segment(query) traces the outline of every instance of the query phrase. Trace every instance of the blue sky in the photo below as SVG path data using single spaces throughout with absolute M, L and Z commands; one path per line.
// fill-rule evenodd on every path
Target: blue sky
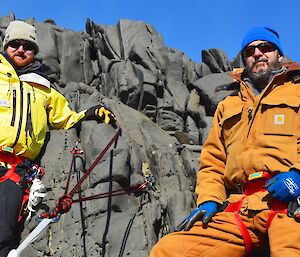
M 39 23 L 49 18 L 53 19 L 58 26 L 77 31 L 85 31 L 85 22 L 88 17 L 97 24 L 105 24 L 116 25 L 119 19 L 142 20 L 152 25 L 163 37 L 166 46 L 179 49 L 194 61 L 201 62 L 201 50 L 206 50 L 210 48 L 220 48 L 224 50 L 230 60 L 236 56 L 239 50 L 242 39 L 246 31 L 253 27 L 262 25 L 271 27 L 279 32 L 285 53 L 293 60 L 300 62 L 300 37 L 299 18 L 300 0 L 294 0 L 226 0 L 127 0 L 51 0 L 47 1 L 35 0 L 5 0 L 0 5 L 0 16 L 7 15 L 12 11 L 18 20 L 34 17 Z

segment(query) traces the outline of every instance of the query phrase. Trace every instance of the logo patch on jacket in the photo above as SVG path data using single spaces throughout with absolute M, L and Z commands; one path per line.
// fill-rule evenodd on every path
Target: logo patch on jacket
M 9 108 L 10 107 L 10 103 L 9 100 L 1 100 L 0 98 L 0 105 L 1 107 L 5 107 Z
M 274 116 L 274 124 L 277 125 L 284 125 L 285 122 L 284 119 L 285 118 L 283 114 L 277 114 L 275 115 Z

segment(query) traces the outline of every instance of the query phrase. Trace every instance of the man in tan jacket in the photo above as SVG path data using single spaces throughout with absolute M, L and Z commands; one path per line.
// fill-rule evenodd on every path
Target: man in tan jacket
M 212 128 L 202 151 L 200 161 L 200 169 L 196 188 L 197 200 L 197 208 L 179 224 L 177 231 L 162 238 L 154 247 L 150 255 L 152 257 L 193 257 L 214 257 L 219 255 L 233 257 L 249 256 L 253 250 L 269 244 L 271 257 L 284 256 L 293 257 L 300 256 L 299 232 L 300 226 L 297 215 L 300 211 L 298 202 L 300 193 L 300 66 L 296 63 L 283 63 L 283 50 L 277 32 L 269 28 L 263 27 L 256 27 L 249 31 L 245 36 L 242 43 L 241 52 L 245 68 L 234 70 L 232 75 L 239 88 L 236 92 L 219 103 L 214 118 Z

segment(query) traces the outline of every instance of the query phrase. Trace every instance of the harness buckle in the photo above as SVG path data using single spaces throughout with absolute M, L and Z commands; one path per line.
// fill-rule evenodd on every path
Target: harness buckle
M 289 202 L 288 205 L 288 216 L 293 218 L 300 219 L 300 197 L 299 197 L 294 200 Z
M 249 175 L 248 177 L 248 181 L 250 181 L 264 177 L 263 176 L 263 171 L 259 171 L 261 172 L 256 172 Z
M 12 148 L 5 146 L 0 146 L 0 151 L 9 153 L 14 154 L 15 153 L 13 148 Z
M 248 195 L 254 194 L 255 193 L 259 191 L 265 191 L 267 190 L 264 186 L 266 182 L 266 181 L 270 179 L 272 175 L 268 172 L 262 171 L 258 172 L 255 172 L 251 174 L 248 175 L 247 181 L 243 186 L 243 194 Z
M 267 180 L 271 178 L 272 177 L 270 173 L 265 171 L 258 171 L 260 172 L 255 172 L 249 175 L 248 176 L 248 181 L 251 181 L 263 178 L 267 179 Z

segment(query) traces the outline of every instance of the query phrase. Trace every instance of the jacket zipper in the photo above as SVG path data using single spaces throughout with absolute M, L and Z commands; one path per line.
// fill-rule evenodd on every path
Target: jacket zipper
M 264 93 L 263 92 L 259 99 L 258 103 L 255 109 L 252 108 L 251 115 L 251 120 L 248 122 L 249 126 L 248 130 L 247 137 L 249 136 L 252 125 L 254 121 L 254 119 L 259 108 L 261 104 L 262 99 L 264 98 L 275 78 L 283 74 L 285 72 L 284 70 L 274 75 L 271 80 L 266 87 L 266 89 Z
M 18 127 L 17 133 L 15 141 L 11 147 L 12 149 L 15 146 L 18 141 L 18 138 L 19 140 L 22 125 L 23 115 L 23 85 L 21 81 L 20 82 L 20 115 Z
M 31 95 L 29 91 L 27 94 L 27 112 L 26 127 L 26 136 L 29 131 L 29 135 L 31 135 L 32 131 L 32 126 L 31 111 L 31 104 L 30 99 L 31 101 Z
M 16 90 L 14 87 L 13 92 L 13 103 L 12 108 L 13 108 L 12 112 L 13 111 L 12 115 L 11 124 L 9 125 L 14 126 L 15 122 L 16 114 Z

